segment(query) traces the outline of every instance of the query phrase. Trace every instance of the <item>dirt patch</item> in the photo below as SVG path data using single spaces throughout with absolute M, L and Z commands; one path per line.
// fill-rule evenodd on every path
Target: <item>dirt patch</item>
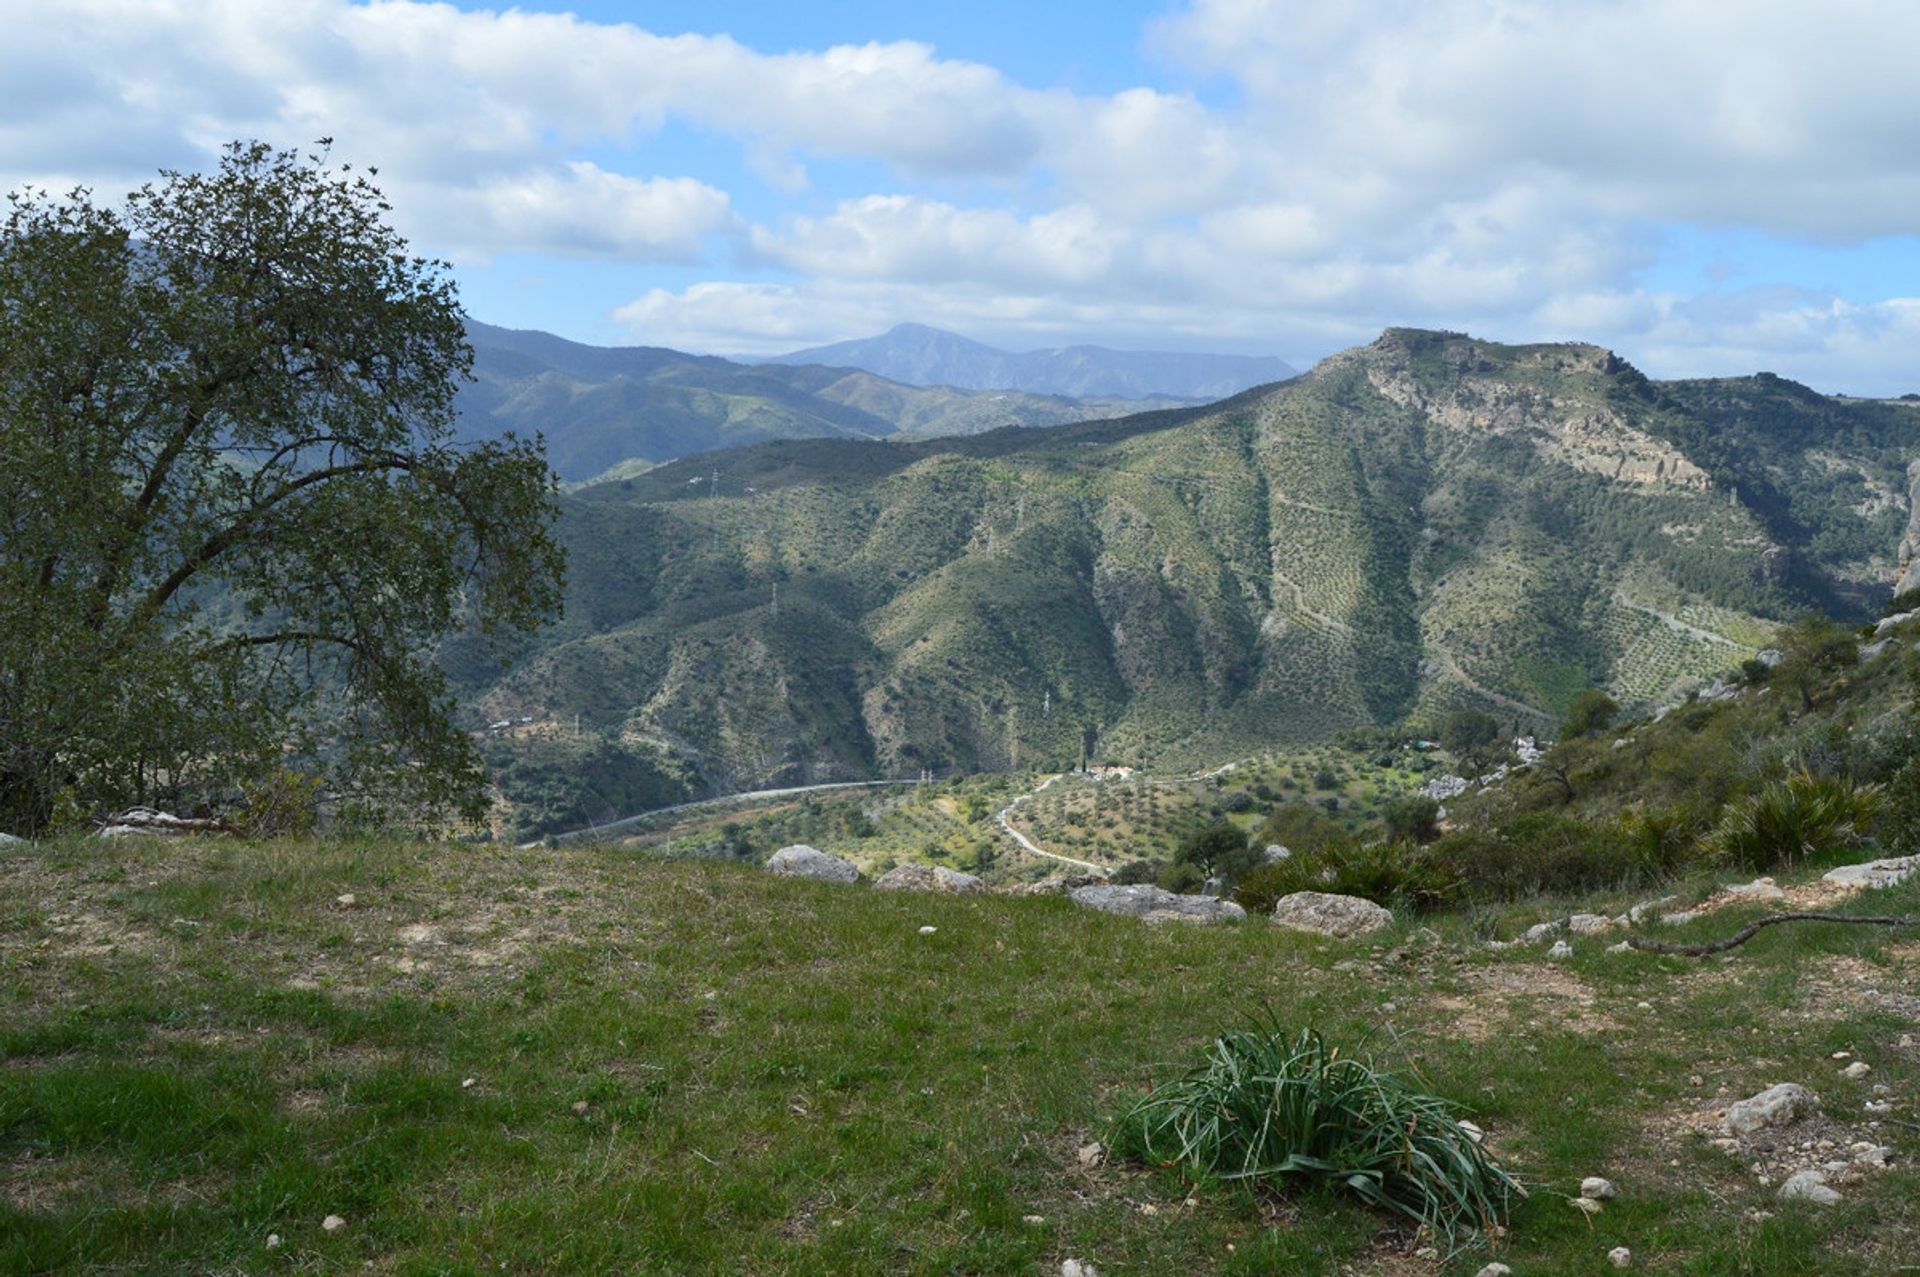
M 1541 1028 L 1545 1017 L 1554 1025 L 1585 1034 L 1608 1032 L 1620 1027 L 1612 1015 L 1599 1007 L 1599 996 L 1574 973 L 1553 963 L 1524 961 L 1465 968 L 1458 973 L 1467 990 L 1438 996 L 1428 1003 L 1453 1032 L 1471 1041 L 1484 1041 L 1520 1022 L 1530 1028 Z

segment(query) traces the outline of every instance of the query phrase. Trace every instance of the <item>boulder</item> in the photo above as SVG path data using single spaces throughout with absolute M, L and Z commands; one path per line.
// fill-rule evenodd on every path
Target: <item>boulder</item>
M 1275 925 L 1341 938 L 1350 938 L 1380 930 L 1393 924 L 1393 913 L 1376 903 L 1356 896 L 1308 891 L 1292 893 L 1277 901 L 1272 917 Z
M 1838 867 L 1824 875 L 1824 880 L 1850 887 L 1870 889 L 1892 886 L 1920 871 L 1920 854 L 1903 857 L 1882 859 L 1864 863 Z
M 896 867 L 874 881 L 874 888 L 880 890 L 903 890 L 942 893 L 975 893 L 985 890 L 985 884 L 979 877 L 943 867 L 920 864 L 909 864 Z
M 1179 921 L 1208 922 L 1245 918 L 1245 910 L 1235 902 L 1194 895 L 1181 895 L 1146 884 L 1119 885 L 1099 884 L 1077 888 L 1069 893 L 1069 899 L 1084 907 L 1140 918 L 1148 922 Z
M 1570 932 L 1577 935 L 1596 934 L 1607 931 L 1612 924 L 1609 919 L 1601 915 L 1584 913 L 1571 915 L 1566 926 Z
M 5 833 L 0 833 L 0 848 L 22 846 L 27 845 L 27 840 Z
M 1748 883 L 1727 885 L 1722 889 L 1728 894 L 1761 900 L 1780 900 L 1785 898 L 1785 893 L 1771 877 L 1762 877 Z
M 857 867 L 848 861 L 822 852 L 810 846 L 797 844 L 781 848 L 770 857 L 766 865 L 769 871 L 779 876 L 799 877 L 850 884 L 858 881 L 861 875 Z
M 1735 1135 L 1747 1135 L 1764 1129 L 1790 1125 L 1818 1111 L 1819 1105 L 1818 1097 L 1805 1087 L 1795 1083 L 1781 1083 L 1728 1107 L 1725 1120 L 1727 1126 Z

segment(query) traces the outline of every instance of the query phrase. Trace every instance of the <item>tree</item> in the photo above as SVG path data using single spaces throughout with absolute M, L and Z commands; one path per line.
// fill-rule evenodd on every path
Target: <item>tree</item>
M 1591 688 L 1578 694 L 1571 703 L 1559 731 L 1561 739 L 1581 737 L 1600 731 L 1612 723 L 1619 713 L 1620 707 L 1604 690 Z
M 455 726 L 433 645 L 463 627 L 500 641 L 528 629 L 557 605 L 563 571 L 552 479 L 538 439 L 463 446 L 453 440 L 453 395 L 473 358 L 446 265 L 416 257 L 383 219 L 389 207 L 367 177 L 259 143 L 233 143 L 211 175 L 164 172 L 114 211 L 80 190 L 63 199 L 16 192 L 0 234 L 0 675 L 0 827 L 30 833 L 47 826 L 60 800 L 85 808 L 137 800 L 209 806 L 278 771 L 324 775 L 343 799 L 476 811 L 483 792 L 477 750 Z
M 1439 743 L 1457 758 L 1476 767 L 1485 767 L 1499 754 L 1502 744 L 1499 722 L 1492 715 L 1480 710 L 1464 709 L 1451 714 L 1442 722 L 1438 735 Z
M 1384 825 L 1389 841 L 1409 841 L 1424 845 L 1440 836 L 1440 804 L 1430 797 L 1416 794 L 1403 796 L 1390 802 L 1384 812 Z
M 1769 680 L 1797 691 L 1803 711 L 1811 711 L 1816 705 L 1816 692 L 1827 678 L 1858 663 L 1859 645 L 1855 632 L 1822 615 L 1809 612 L 1781 630 L 1778 637 L 1783 656 L 1771 672 Z

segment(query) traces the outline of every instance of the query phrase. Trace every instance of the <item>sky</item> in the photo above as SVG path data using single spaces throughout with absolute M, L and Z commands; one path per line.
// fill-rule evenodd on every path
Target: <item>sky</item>
M 164 169 L 204 169 L 236 137 L 299 147 L 330 136 L 334 161 L 377 167 L 397 224 L 419 249 L 449 261 L 474 317 L 601 344 L 649 344 L 722 354 L 769 354 L 924 322 L 1014 350 L 1075 343 L 1278 355 L 1302 367 L 1396 325 L 1446 328 L 1504 341 L 1596 341 L 1658 378 L 1776 372 L 1830 392 L 1881 395 L 1920 391 L 1920 9 L 1910 0 L 1127 0 L 525 3 L 513 8 L 381 0 L 0 0 L 0 186 L 121 193 Z

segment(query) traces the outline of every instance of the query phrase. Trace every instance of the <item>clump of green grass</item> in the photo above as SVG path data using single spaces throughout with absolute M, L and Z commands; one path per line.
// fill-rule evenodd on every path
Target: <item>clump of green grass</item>
M 1874 817 L 1878 794 L 1874 787 L 1860 786 L 1843 777 L 1818 776 L 1802 771 L 1729 805 L 1707 843 L 1722 859 L 1749 871 L 1786 867 L 1854 845 Z
M 1489 1156 L 1447 1100 L 1418 1090 L 1398 1076 L 1340 1051 L 1311 1029 L 1292 1034 L 1274 1025 L 1225 1033 L 1213 1042 L 1202 1064 L 1137 1101 L 1119 1119 L 1111 1142 L 1117 1152 L 1151 1163 L 1181 1167 L 1198 1177 L 1254 1183 L 1322 1182 L 1355 1195 L 1370 1205 L 1402 1216 L 1454 1245 L 1470 1232 L 1501 1224 L 1524 1187 Z

